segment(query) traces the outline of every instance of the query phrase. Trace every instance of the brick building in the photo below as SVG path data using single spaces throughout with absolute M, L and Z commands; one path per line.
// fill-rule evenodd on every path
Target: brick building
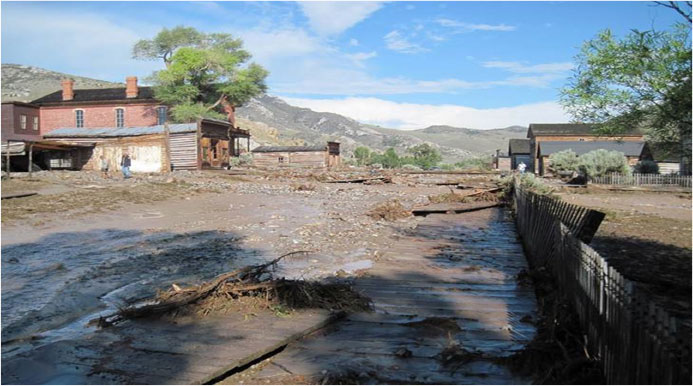
M 37 99 L 31 102 L 40 108 L 40 128 L 41 134 L 46 134 L 58 128 L 142 127 L 164 124 L 167 116 L 167 107 L 156 100 L 151 87 L 138 87 L 137 77 L 126 77 L 126 88 L 84 89 L 73 89 L 74 81 L 70 79 L 63 80 L 61 90 Z
M 3 146 L 10 148 L 7 141 L 22 141 L 26 144 L 18 154 L 25 156 L 29 152 L 28 162 L 21 162 L 25 167 L 32 162 L 33 149 L 44 149 L 46 153 L 33 158 L 37 166 L 48 168 L 94 169 L 99 155 L 103 154 L 114 159 L 108 161 L 118 165 L 117 156 L 127 149 L 131 154 L 140 153 L 149 160 L 141 165 L 134 163 L 132 171 L 153 172 L 163 171 L 169 168 L 187 169 L 215 168 L 228 166 L 230 157 L 239 155 L 241 148 L 249 146 L 250 136 L 248 131 L 234 127 L 234 112 L 232 106 L 223 106 L 228 115 L 228 121 L 206 119 L 186 124 L 173 125 L 167 130 L 168 107 L 156 100 L 152 87 L 140 87 L 135 76 L 126 77 L 126 86 L 118 88 L 92 89 L 74 89 L 74 80 L 66 79 L 61 82 L 62 89 L 28 103 L 12 102 L 2 104 L 2 134 Z M 241 137 L 245 140 L 245 146 L 240 142 Z

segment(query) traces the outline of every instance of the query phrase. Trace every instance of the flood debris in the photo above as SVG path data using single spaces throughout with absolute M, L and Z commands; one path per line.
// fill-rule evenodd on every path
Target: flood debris
M 392 177 L 388 176 L 380 176 L 376 177 L 368 177 L 356 178 L 344 179 L 328 180 L 324 182 L 331 183 L 355 183 L 372 184 L 377 182 L 388 183 L 392 183 Z
M 311 251 L 295 251 L 283 255 L 267 263 L 245 267 L 219 275 L 215 279 L 197 286 L 182 288 L 175 284 L 169 290 L 161 292 L 153 299 L 133 305 L 123 307 L 113 314 L 101 317 L 88 322 L 102 328 L 108 327 L 129 319 L 166 316 L 173 317 L 192 314 L 201 316 L 245 308 L 263 307 L 271 310 L 279 316 L 284 316 L 295 308 L 319 308 L 339 312 L 350 312 L 367 311 L 372 309 L 371 300 L 357 292 L 347 282 L 315 282 L 272 278 L 272 271 L 282 259 L 293 255 L 309 253 Z
M 399 200 L 395 199 L 395 200 L 388 201 L 380 204 L 376 206 L 368 212 L 368 216 L 376 220 L 396 221 L 397 220 L 409 217 L 412 215 L 412 212 L 408 210 L 403 206 Z
M 447 346 L 439 353 L 435 357 L 444 367 L 454 373 L 457 369 L 470 362 L 481 359 L 495 359 L 488 356 L 479 351 L 471 351 L 466 349 L 456 340 L 449 338 Z

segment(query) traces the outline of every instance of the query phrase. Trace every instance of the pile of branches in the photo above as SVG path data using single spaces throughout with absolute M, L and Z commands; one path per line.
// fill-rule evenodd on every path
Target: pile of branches
M 406 209 L 397 199 L 389 201 L 379 204 L 370 210 L 367 214 L 370 217 L 376 220 L 396 221 L 396 220 L 412 216 L 411 211 Z
M 278 258 L 264 264 L 250 266 L 220 275 L 208 282 L 188 288 L 181 288 L 174 284 L 170 290 L 161 292 L 153 299 L 143 304 L 123 307 L 116 313 L 91 321 L 101 327 L 108 327 L 128 319 L 132 319 L 194 313 L 205 315 L 217 311 L 227 309 L 232 305 L 248 299 L 264 307 L 275 310 L 279 307 L 286 309 L 303 308 L 321 308 L 333 311 L 354 312 L 372 310 L 372 305 L 370 299 L 353 290 L 351 286 L 342 282 L 326 283 L 279 279 L 273 279 L 271 272 L 280 260 L 288 256 L 307 253 L 310 251 L 297 251 L 283 255 Z

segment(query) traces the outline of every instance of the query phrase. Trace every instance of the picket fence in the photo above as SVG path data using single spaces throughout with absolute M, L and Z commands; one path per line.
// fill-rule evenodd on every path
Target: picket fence
M 591 178 L 591 182 L 597 184 L 620 185 L 638 186 L 647 185 L 655 185 L 659 186 L 666 185 L 672 185 L 691 188 L 691 175 L 674 175 L 646 174 L 634 173 L 630 175 L 616 173 L 612 173 L 604 176 Z
M 570 300 L 577 313 L 588 340 L 588 347 L 601 361 L 608 384 L 691 384 L 691 321 L 674 318 L 654 303 L 629 280 L 625 278 L 602 257 L 581 239 L 590 239 L 596 231 L 594 224 L 600 216 L 594 211 L 524 190 L 516 179 L 513 196 L 518 229 L 528 254 L 529 263 L 534 267 L 546 267 L 555 277 L 561 294 Z M 592 229 L 585 228 L 583 224 L 592 224 Z

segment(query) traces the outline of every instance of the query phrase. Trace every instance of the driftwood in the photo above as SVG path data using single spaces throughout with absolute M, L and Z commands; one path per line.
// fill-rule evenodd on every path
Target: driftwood
M 455 205 L 445 204 L 437 204 L 431 205 L 427 207 L 415 208 L 412 210 L 412 214 L 416 216 L 426 216 L 430 214 L 462 213 L 475 211 L 501 206 L 501 203 L 493 203 L 491 204 L 476 205 L 472 206 L 468 204 L 459 204 Z
M 4 195 L 1 198 L 2 200 L 9 199 L 25 197 L 33 196 L 39 194 L 36 192 L 30 192 L 26 193 L 20 193 Z
M 379 177 L 356 178 L 350 179 L 332 180 L 324 181 L 327 183 L 366 183 L 372 181 L 381 181 L 387 183 L 391 183 L 393 178 L 385 176 L 381 176 Z
M 220 275 L 214 279 L 197 287 L 182 289 L 174 287 L 171 291 L 160 294 L 153 304 L 146 304 L 138 307 L 134 306 L 122 308 L 118 312 L 92 320 L 88 323 L 95 323 L 101 327 L 109 326 L 120 322 L 126 319 L 131 319 L 154 315 L 160 315 L 195 302 L 206 297 L 225 283 L 229 281 L 235 281 L 241 283 L 250 280 L 257 282 L 262 274 L 266 273 L 267 269 L 277 264 L 279 261 L 288 256 L 303 253 L 308 253 L 311 251 L 295 251 L 283 255 L 271 261 L 264 264 L 246 267 Z

